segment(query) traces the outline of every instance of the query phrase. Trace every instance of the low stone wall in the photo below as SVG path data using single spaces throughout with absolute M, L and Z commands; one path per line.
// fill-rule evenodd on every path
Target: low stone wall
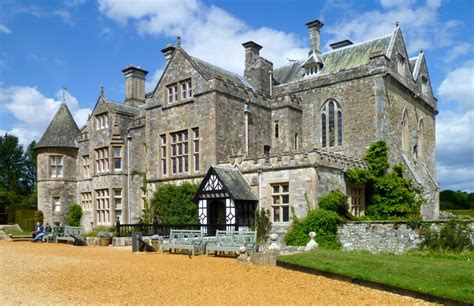
M 400 253 L 417 248 L 423 240 L 418 229 L 413 229 L 408 226 L 406 222 L 389 222 L 381 221 L 379 222 L 370 221 L 366 222 L 349 222 L 338 227 L 338 234 L 343 250 L 366 250 L 372 252 L 383 252 Z M 466 222 L 471 229 L 471 241 L 474 245 L 474 221 L 468 221 Z M 445 222 L 442 221 L 433 221 L 431 226 L 436 229 Z

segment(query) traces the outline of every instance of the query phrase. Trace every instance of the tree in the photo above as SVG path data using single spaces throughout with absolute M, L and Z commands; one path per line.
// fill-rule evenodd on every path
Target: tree
M 0 136 L 0 188 L 2 188 L 11 191 L 19 191 L 19 182 L 22 176 L 24 167 L 24 162 L 23 149 L 22 145 L 20 145 L 16 136 L 5 134 L 4 136 Z
M 36 141 L 33 140 L 27 148 L 25 152 L 23 157 L 24 161 L 24 166 L 23 170 L 22 183 L 23 189 L 24 187 L 26 191 L 31 192 L 36 188 L 37 176 L 37 155 L 33 148 L 36 146 Z
M 192 224 L 197 222 L 197 205 L 191 200 L 199 187 L 195 184 L 186 182 L 180 185 L 168 184 L 159 185 L 151 200 L 151 210 L 160 222 L 167 224 L 176 224 L 182 222 Z

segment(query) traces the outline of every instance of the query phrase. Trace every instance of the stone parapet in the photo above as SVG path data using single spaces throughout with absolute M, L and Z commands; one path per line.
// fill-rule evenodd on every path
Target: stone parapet
M 237 165 L 242 172 L 254 172 L 259 169 L 266 170 L 271 170 L 289 168 L 296 168 L 312 166 L 317 167 L 321 166 L 345 170 L 355 168 L 366 168 L 365 162 L 354 157 L 349 157 L 342 154 L 326 151 L 319 149 L 311 149 L 313 150 L 308 150 L 293 152 L 289 152 L 276 155 L 271 155 L 268 157 L 262 156 L 254 158 L 243 158 L 243 156 L 231 156 L 228 161 L 233 165 Z

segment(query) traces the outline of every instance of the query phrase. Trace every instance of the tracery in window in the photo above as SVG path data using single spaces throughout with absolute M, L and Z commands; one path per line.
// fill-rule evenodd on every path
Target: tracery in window
M 327 147 L 342 146 L 343 142 L 343 115 L 342 110 L 340 106 L 337 102 L 333 100 L 328 100 L 323 106 L 321 110 L 321 141 L 322 147 Z

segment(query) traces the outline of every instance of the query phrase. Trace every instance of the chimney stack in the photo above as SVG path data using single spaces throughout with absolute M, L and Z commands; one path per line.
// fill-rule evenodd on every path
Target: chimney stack
M 138 66 L 133 65 L 129 65 L 124 69 L 122 71 L 125 77 L 125 105 L 137 106 L 145 103 L 145 78 L 148 73 L 149 72 Z
M 176 48 L 172 45 L 171 44 L 167 44 L 161 51 L 163 53 L 165 60 L 165 64 L 168 64 Z
M 273 64 L 269 61 L 261 57 L 259 52 L 263 47 L 252 41 L 250 41 L 242 44 L 245 49 L 245 65 L 244 76 L 256 90 L 266 95 L 270 95 L 270 89 L 269 74 L 273 74 Z
M 324 24 L 319 20 L 314 20 L 307 23 L 306 24 L 309 30 L 310 38 L 310 49 L 309 54 L 312 54 L 314 51 L 316 54 L 320 54 L 320 30 L 323 26 Z

